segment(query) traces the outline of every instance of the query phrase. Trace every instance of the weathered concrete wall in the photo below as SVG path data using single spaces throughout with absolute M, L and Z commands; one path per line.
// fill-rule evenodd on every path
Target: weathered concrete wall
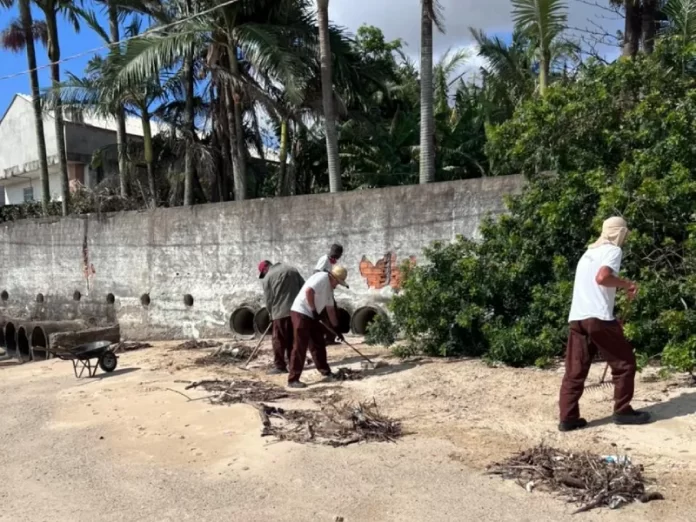
M 99 322 L 119 320 L 123 335 L 134 339 L 230 335 L 229 316 L 242 304 L 260 305 L 261 292 L 256 265 L 263 259 L 293 263 L 306 276 L 310 275 L 317 260 L 334 241 L 344 244 L 345 252 L 342 262 L 348 269 L 350 289 L 337 289 L 337 303 L 350 311 L 367 303 L 385 303 L 393 293 L 389 282 L 398 281 L 397 264 L 413 255 L 417 261 L 422 249 L 434 240 L 450 240 L 459 234 L 475 238 L 481 220 L 486 214 L 504 212 L 503 195 L 519 191 L 524 181 L 515 176 L 341 193 L 248 201 L 60 219 L 22 221 L 0 226 L 0 314 L 45 319 L 99 318 Z M 141 305 L 141 295 L 149 294 L 150 306 Z M 192 307 L 184 304 L 186 293 L 195 299 Z M 113 294 L 114 304 L 107 303 L 107 295 Z M 375 269 L 382 270 L 382 278 L 375 276 Z M 43 294 L 43 302 L 37 304 L 38 293 Z

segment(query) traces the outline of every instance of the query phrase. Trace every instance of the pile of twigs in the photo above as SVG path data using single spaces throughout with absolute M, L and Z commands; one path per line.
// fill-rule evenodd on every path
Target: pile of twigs
M 401 424 L 381 414 L 375 402 L 370 403 L 345 403 L 341 404 L 333 403 L 319 411 L 313 410 L 287 410 L 262 404 L 256 405 L 263 425 L 262 436 L 274 436 L 280 440 L 301 443 L 311 443 L 327 445 L 334 447 L 346 446 L 355 443 L 376 441 L 393 442 L 402 435 Z
M 587 511 L 597 507 L 606 506 L 613 509 L 636 500 L 646 502 L 663 498 L 661 494 L 645 492 L 647 481 L 643 475 L 643 467 L 632 464 L 629 459 L 607 459 L 591 453 L 572 453 L 552 448 L 542 444 L 511 457 L 502 463 L 495 464 L 489 468 L 490 473 L 501 475 L 503 478 L 515 480 L 529 491 L 537 488 L 557 493 L 571 502 L 582 505 L 575 513 Z
M 337 370 L 333 373 L 334 379 L 338 381 L 357 380 L 363 379 L 364 375 L 361 371 L 357 370 L 353 370 L 349 368 L 343 367 Z
M 113 350 L 117 353 L 128 351 L 132 351 L 152 347 L 152 345 L 148 343 L 142 342 L 125 342 L 125 341 L 117 344 L 116 348 Z
M 173 348 L 173 350 L 188 350 L 197 349 L 212 348 L 220 346 L 223 343 L 216 341 L 209 341 L 203 340 L 191 339 L 180 344 Z
M 214 394 L 209 397 L 210 401 L 217 404 L 268 401 L 270 402 L 289 397 L 289 395 L 284 389 L 272 384 L 262 381 L 240 380 L 205 380 L 192 383 L 185 388 L 187 390 L 201 388 Z

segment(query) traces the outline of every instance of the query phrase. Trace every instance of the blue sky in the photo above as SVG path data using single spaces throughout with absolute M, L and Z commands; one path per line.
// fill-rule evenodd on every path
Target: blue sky
M 62 59 L 103 45 L 103 41 L 88 27 L 83 24 L 79 34 L 75 34 L 72 25 L 61 19 L 59 23 L 61 53 Z M 29 75 L 23 75 L 9 79 L 0 81 L 0 115 L 4 112 L 15 93 L 30 94 Z M 2 50 L 0 54 L 0 62 L 2 66 L 0 70 L 0 76 L 26 71 L 28 67 L 25 52 L 15 53 Z M 61 66 L 61 74 L 68 71 L 80 76 L 91 56 L 87 55 L 67 62 Z M 18 15 L 17 8 L 9 10 L 0 10 L 0 29 L 4 30 Z M 40 43 L 37 47 L 37 62 L 39 66 L 49 64 L 46 50 Z M 50 73 L 48 68 L 39 71 L 40 86 L 45 89 L 50 83 Z M 102 26 L 108 28 L 108 23 L 105 16 L 97 10 Z M 32 11 L 36 21 L 42 19 L 42 13 L 34 7 Z

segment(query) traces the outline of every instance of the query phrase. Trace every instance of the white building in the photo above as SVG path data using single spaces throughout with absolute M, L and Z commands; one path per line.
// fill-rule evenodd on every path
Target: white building
M 0 204 L 20 204 L 24 202 L 41 199 L 42 193 L 39 158 L 35 133 L 34 114 L 30 95 L 16 94 L 0 120 Z M 116 120 L 99 118 L 85 114 L 78 118 L 72 118 L 66 114 L 64 127 L 69 179 L 72 187 L 79 183 L 91 188 L 100 181 L 100 172 L 91 170 L 89 166 L 95 151 L 107 146 L 116 144 Z M 44 113 L 43 121 L 49 171 L 49 183 L 52 200 L 61 200 L 61 186 L 55 125 L 52 113 Z M 126 127 L 129 138 L 142 138 L 142 129 L 138 118 L 127 118 Z M 153 121 L 153 135 L 159 130 Z

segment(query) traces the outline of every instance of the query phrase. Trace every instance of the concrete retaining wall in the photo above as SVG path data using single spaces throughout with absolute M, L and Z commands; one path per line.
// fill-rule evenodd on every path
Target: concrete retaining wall
M 338 304 L 350 312 L 368 304 L 385 304 L 399 283 L 398 264 L 413 255 L 416 264 L 423 248 L 435 240 L 450 240 L 459 234 L 474 238 L 484 215 L 504 212 L 503 195 L 518 192 L 524 183 L 521 177 L 512 176 L 341 193 L 215 204 L 148 211 L 20 221 L 0 226 L 0 315 L 39 320 L 86 319 L 95 324 L 119 322 L 124 338 L 143 339 L 229 336 L 231 313 L 241 305 L 262 306 L 257 264 L 264 259 L 293 263 L 307 277 L 332 242 L 341 242 L 346 250 L 342 263 L 348 268 L 350 289 L 337 289 Z M 184 301 L 188 294 L 194 299 L 190 307 Z

